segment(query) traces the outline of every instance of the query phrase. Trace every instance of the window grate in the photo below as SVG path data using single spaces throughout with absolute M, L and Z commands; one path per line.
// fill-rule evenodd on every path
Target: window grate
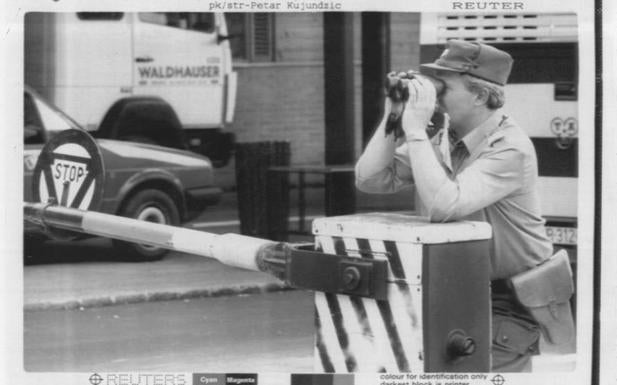
M 529 13 L 523 14 L 510 14 L 471 15 L 451 14 L 437 14 L 436 43 L 443 43 L 448 40 L 459 39 L 469 41 L 512 42 L 577 41 L 578 32 L 576 14 L 550 14 L 546 13 L 534 14 Z
M 232 48 L 233 59 L 237 61 L 256 62 L 274 61 L 274 15 L 270 13 L 225 13 L 228 27 L 228 32 L 235 37 L 229 41 Z
M 272 23 L 271 14 L 265 13 L 255 13 L 253 16 L 253 52 L 255 60 L 272 60 Z

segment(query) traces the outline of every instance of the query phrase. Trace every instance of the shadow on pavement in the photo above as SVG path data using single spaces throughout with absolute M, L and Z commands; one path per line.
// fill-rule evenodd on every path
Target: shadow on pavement
M 89 262 L 135 262 L 121 255 L 113 248 L 110 240 L 99 238 L 90 238 L 81 240 L 67 241 L 48 240 L 30 244 L 26 241 L 24 245 L 24 265 L 30 265 Z

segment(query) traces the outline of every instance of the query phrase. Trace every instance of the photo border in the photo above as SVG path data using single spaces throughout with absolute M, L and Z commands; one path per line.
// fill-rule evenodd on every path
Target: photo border
M 579 165 L 579 255 L 595 255 L 591 260 L 580 260 L 579 270 L 594 274 L 579 274 L 579 287 L 589 288 L 592 299 L 589 304 L 579 303 L 579 320 L 584 320 L 576 327 L 580 334 L 588 334 L 594 341 L 577 341 L 577 351 L 582 357 L 579 361 L 586 366 L 584 376 L 560 380 L 553 375 L 529 374 L 508 374 L 508 383 L 575 383 L 600 376 L 602 384 L 616 380 L 608 356 L 615 357 L 615 349 L 607 340 L 614 336 L 609 327 L 597 327 L 614 323 L 616 313 L 609 311 L 600 315 L 601 300 L 608 302 L 601 309 L 610 309 L 609 301 L 614 301 L 616 287 L 608 272 L 614 270 L 614 262 L 606 257 L 615 248 L 608 231 L 615 226 L 613 220 L 603 216 L 601 202 L 612 209 L 610 194 L 614 193 L 615 178 L 601 174 L 600 160 L 609 171 L 614 164 L 614 155 L 603 152 L 602 148 L 615 149 L 614 135 L 602 136 L 602 127 L 609 127 L 604 122 L 610 118 L 613 122 L 614 116 L 602 116 L 603 110 L 596 111 L 597 105 L 592 102 L 597 97 L 614 97 L 614 90 L 603 96 L 601 87 L 595 87 L 598 68 L 595 58 L 597 37 L 595 30 L 595 3 L 586 2 L 582 4 L 574 0 L 552 1 L 536 4 L 526 0 L 524 12 L 542 12 L 570 10 L 576 12 L 579 18 L 579 94 L 579 125 L 596 123 L 595 135 L 580 136 Z M 11 0 L 6 7 L 4 31 L 2 71 L 4 87 L 1 103 L 7 113 L 2 118 L 6 128 L 20 123 L 20 103 L 23 86 L 23 18 L 26 11 L 98 11 L 122 9 L 127 11 L 166 10 L 208 11 L 208 1 L 186 1 L 181 3 L 165 1 L 134 1 L 108 0 L 90 3 L 77 1 Z M 23 267 L 20 259 L 22 245 L 13 240 L 21 239 L 21 224 L 15 227 L 15 222 L 21 222 L 21 208 L 17 203 L 23 195 L 21 187 L 15 190 L 13 186 L 21 186 L 22 138 L 5 130 L 3 134 L 3 142 L 8 150 L 4 152 L 5 175 L 11 183 L 7 183 L 2 191 L 5 202 L 3 213 L 7 220 L 4 226 L 3 237 L 6 284 L 4 303 L 6 309 L 18 310 L 23 308 Z M 8 357 L 9 379 L 23 383 L 83 383 L 83 373 L 23 373 L 23 343 L 23 319 L 20 312 L 8 312 L 3 319 Z M 421 1 L 411 5 L 401 1 L 380 2 L 378 6 L 372 1 L 349 1 L 340 1 L 344 11 L 435 12 L 449 11 L 452 1 Z M 374 373 L 366 376 L 356 374 L 356 383 L 377 384 Z M 610 190 L 602 194 L 600 181 L 606 181 Z M 605 34 L 606 38 L 614 40 L 614 36 Z M 600 251 L 606 256 L 601 262 Z M 605 30 L 612 24 L 605 22 Z M 603 59 L 615 58 L 609 54 Z M 530 382 L 528 376 L 535 377 Z M 580 333 L 581 328 L 587 333 Z

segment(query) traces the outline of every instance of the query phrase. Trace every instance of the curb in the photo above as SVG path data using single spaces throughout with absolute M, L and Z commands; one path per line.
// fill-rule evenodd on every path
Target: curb
M 198 289 L 181 292 L 175 291 L 145 293 L 123 294 L 113 296 L 88 298 L 55 302 L 45 302 L 24 304 L 24 311 L 65 310 L 71 310 L 91 308 L 148 302 L 176 300 L 199 298 L 205 298 L 238 295 L 257 294 L 272 292 L 297 290 L 283 283 L 268 283 L 270 284 L 243 285 L 203 289 Z

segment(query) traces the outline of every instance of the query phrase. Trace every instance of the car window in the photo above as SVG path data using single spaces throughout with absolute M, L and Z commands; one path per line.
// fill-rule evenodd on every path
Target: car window
M 46 104 L 38 98 L 34 98 L 34 102 L 42 123 L 42 126 L 45 131 L 52 136 L 60 131 L 66 130 L 72 128 L 74 128 L 69 121 L 65 120 L 61 114 Z
M 42 123 L 33 99 L 31 95 L 27 93 L 24 93 L 24 144 L 38 144 L 44 142 L 43 129 Z
M 182 29 L 191 30 L 207 33 L 213 33 L 215 28 L 214 13 L 202 13 L 172 12 L 143 12 L 139 14 L 139 19 L 144 22 Z

